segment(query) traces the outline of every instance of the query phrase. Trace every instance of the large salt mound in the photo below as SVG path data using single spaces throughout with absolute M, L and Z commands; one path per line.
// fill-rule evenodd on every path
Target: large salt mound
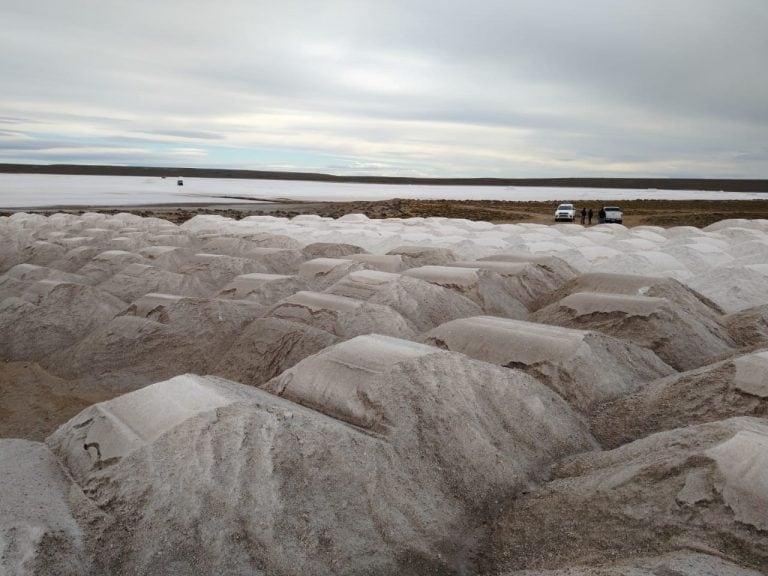
M 414 268 L 431 265 L 436 265 L 438 266 L 447 265 L 459 259 L 451 250 L 445 248 L 418 246 L 399 246 L 386 253 L 389 255 L 397 255 L 402 257 L 404 264 L 406 268 Z
M 30 281 L 23 281 L 4 275 L 0 276 L 0 302 L 9 297 L 19 297 L 34 283 Z
M 480 499 L 504 485 L 522 487 L 544 472 L 546 464 L 561 456 L 562 444 L 575 442 L 585 449 L 590 448 L 578 419 L 561 398 L 522 372 L 504 369 L 433 347 L 380 335 L 367 335 L 337 344 L 306 359 L 266 384 L 264 389 L 365 430 L 384 436 L 393 444 L 412 447 L 417 438 L 433 443 L 439 461 L 453 464 L 448 474 L 467 475 L 451 480 L 452 486 Z M 487 442 L 503 430 L 515 433 L 509 444 Z M 497 450 L 513 452 L 498 460 Z M 497 461 L 492 470 L 485 470 L 486 462 Z M 559 448 L 552 449 L 553 439 Z M 476 458 L 477 468 L 470 466 Z M 553 411 L 546 419 L 543 413 Z
M 424 332 L 448 320 L 481 314 L 481 311 L 477 304 L 451 290 L 428 282 L 402 275 L 371 270 L 364 270 L 351 273 L 327 289 L 327 293 L 366 301 L 370 303 L 385 305 L 400 313 L 416 332 Z
M 519 319 L 525 319 L 528 315 L 528 308 L 507 291 L 504 278 L 494 272 L 482 270 L 479 266 L 472 268 L 468 267 L 440 266 L 428 265 L 423 267 L 407 270 L 402 274 L 415 278 L 446 288 L 453 290 L 478 304 L 484 313 L 491 315 Z
M 306 283 L 295 276 L 255 273 L 237 276 L 219 292 L 217 298 L 240 299 L 245 299 L 253 301 L 265 306 L 269 306 L 299 291 L 307 289 Z
M 532 317 L 535 321 L 579 329 L 596 330 L 650 349 L 669 365 L 678 370 L 687 370 L 709 363 L 718 357 L 733 351 L 730 337 L 724 327 L 713 319 L 692 313 L 665 298 L 589 292 L 576 292 L 536 312 Z
M 563 456 L 593 446 L 581 422 L 558 396 L 525 375 L 410 342 L 371 335 L 340 344 L 297 365 L 267 387 L 354 422 L 350 424 L 258 390 L 228 383 L 225 401 L 194 401 L 202 379 L 164 382 L 89 409 L 56 432 L 48 442 L 100 509 L 97 535 L 100 545 L 94 572 L 117 574 L 175 574 L 206 573 L 245 574 L 456 574 L 471 571 L 471 553 L 499 499 L 521 492 L 545 477 L 551 464 Z M 252 399 L 239 401 L 228 393 L 241 389 Z
M 768 304 L 763 304 L 755 307 L 749 308 L 727 316 L 723 318 L 723 322 L 734 341 L 742 346 L 753 346 L 764 342 L 768 342 Z
M 211 376 L 204 377 L 188 374 L 175 377 L 162 383 L 150 385 L 111 400 L 94 405 L 84 410 L 54 433 L 48 440 L 75 481 L 83 485 L 105 468 L 112 466 L 183 422 L 201 413 L 209 413 L 221 407 L 257 396 L 255 389 Z
M 317 258 L 303 263 L 299 268 L 298 274 L 298 278 L 307 285 L 316 290 L 323 290 L 350 273 L 359 270 L 367 268 L 364 263 L 349 259 L 331 258 Z
M 162 269 L 173 272 L 178 272 L 193 258 L 194 253 L 191 249 L 172 245 L 152 245 L 138 250 L 138 254 L 146 259 L 147 263 Z
M 0 439 L 0 573 L 10 575 L 25 575 L 46 576 L 50 574 L 65 576 L 79 576 L 90 572 L 83 550 L 83 535 L 70 509 L 70 482 L 45 444 L 19 439 Z
M 744 568 L 721 558 L 699 552 L 680 551 L 653 558 L 640 558 L 600 567 L 571 567 L 558 570 L 524 570 L 504 573 L 498 576 L 763 576 L 763 573 L 748 568 Z
M 35 360 L 62 347 L 67 346 L 91 333 L 100 326 L 106 323 L 125 307 L 125 303 L 113 296 L 95 287 L 48 280 L 43 280 L 33 284 L 19 297 L 7 298 L 0 303 L 0 358 L 7 360 Z
M 201 297 L 210 293 L 210 289 L 197 276 L 176 273 L 153 266 L 135 263 L 137 264 L 130 264 L 113 276 L 99 284 L 99 288 L 117 297 L 126 302 L 131 302 L 148 293 L 157 292 Z
M 505 511 L 494 532 L 494 546 L 487 554 L 500 557 L 507 569 L 561 568 L 642 554 L 650 556 L 674 551 L 681 548 L 708 550 L 743 565 L 766 566 L 768 562 L 765 533 L 768 528 L 768 426 L 763 419 L 736 418 L 715 423 L 698 425 L 657 434 L 610 451 L 587 453 L 571 458 L 558 468 L 553 481 L 518 499 Z
M 714 319 L 719 318 L 722 312 L 717 305 L 680 282 L 672 278 L 647 276 L 632 274 L 623 274 L 594 272 L 580 275 L 572 279 L 560 289 L 545 296 L 542 301 L 542 305 L 552 303 L 574 293 L 587 292 L 621 294 L 631 296 L 643 296 L 665 298 L 676 305 L 692 314 Z
M 686 424 L 696 424 L 715 421 L 735 416 L 768 416 L 768 352 L 763 351 L 739 356 L 725 361 L 658 380 L 648 384 L 634 394 L 608 403 L 595 410 L 593 418 L 593 431 L 604 446 L 614 447 L 658 431 L 667 430 Z
M 521 262 L 493 261 L 485 259 L 478 261 L 458 261 L 449 265 L 453 266 L 478 269 L 489 275 L 497 275 L 500 279 L 505 291 L 525 306 L 529 310 L 535 310 L 542 297 L 561 288 L 568 281 L 575 277 L 575 273 L 567 269 L 534 262 Z
M 400 272 L 408 267 L 403 259 L 400 255 L 364 254 L 354 254 L 346 257 L 349 259 L 364 264 L 367 268 L 380 271 L 394 273 Z
M 256 262 L 264 267 L 265 272 L 280 274 L 293 274 L 298 270 L 298 266 L 306 260 L 306 256 L 301 250 L 290 248 L 267 247 L 243 238 L 223 237 L 215 237 L 203 242 L 204 251 L 216 254 L 240 257 Z
M 75 273 L 88 263 L 97 255 L 104 251 L 103 248 L 91 245 L 82 245 L 70 249 L 59 259 L 51 263 L 49 267 L 72 273 Z
M 59 245 L 49 242 L 39 240 L 25 246 L 21 251 L 20 256 L 20 261 L 25 263 L 43 266 L 47 266 L 56 260 L 60 258 L 66 253 L 66 249 Z
M 57 351 L 42 360 L 41 364 L 52 373 L 67 379 L 80 379 L 84 388 L 113 393 L 128 391 L 165 378 L 192 371 L 203 373 L 211 370 L 245 326 L 261 315 L 262 307 L 244 301 L 195 299 L 171 295 L 157 295 L 149 294 L 132 303 L 124 313 L 92 332 L 74 345 Z
M 578 276 L 580 272 L 565 259 L 549 254 L 536 254 L 524 252 L 512 251 L 508 251 L 503 253 L 490 255 L 477 260 L 482 261 L 530 263 L 538 265 L 540 272 L 549 274 L 554 282 L 562 285 L 563 281 L 568 281 Z M 544 297 L 544 294 L 539 294 L 538 298 Z
M 87 284 L 91 283 L 89 279 L 80 275 L 65 272 L 52 268 L 30 264 L 19 264 L 6 271 L 5 276 L 19 280 L 33 282 L 43 280 L 52 280 L 72 283 Z
M 362 248 L 355 245 L 349 244 L 322 242 L 317 242 L 306 245 L 302 250 L 308 260 L 319 258 L 343 259 L 352 254 L 357 254 L 367 252 Z
M 130 264 L 137 263 L 147 264 L 151 263 L 138 254 L 130 252 L 118 250 L 109 250 L 96 255 L 80 268 L 77 272 L 78 274 L 90 278 L 93 283 L 103 282 Z
M 737 312 L 751 307 L 768 303 L 768 292 L 765 287 L 768 282 L 768 271 L 758 266 L 747 265 L 745 266 L 716 268 L 687 280 L 686 284 L 713 301 L 726 312 L 731 313 Z
M 278 302 L 268 313 L 269 317 L 305 324 L 328 332 L 344 339 L 365 334 L 376 333 L 405 338 L 415 337 L 414 331 L 400 314 L 388 306 L 363 301 L 333 294 L 301 291 Z
M 289 250 L 301 250 L 303 244 L 287 236 L 282 234 L 263 232 L 257 232 L 245 232 L 234 235 L 248 241 L 252 245 L 258 248 L 282 249 Z M 258 217 L 247 217 L 244 221 L 250 222 L 249 218 L 255 218 L 258 223 Z M 252 249 L 249 246 L 249 251 Z
M 449 350 L 460 352 L 477 359 L 507 367 L 519 368 L 540 380 L 581 410 L 588 410 L 596 403 L 627 394 L 635 390 L 643 383 L 675 372 L 650 351 L 596 332 L 590 332 L 493 317 L 474 317 L 447 322 L 422 337 L 424 342 Z
M 189 261 L 178 270 L 182 275 L 192 278 L 198 283 L 206 288 L 209 293 L 214 293 L 218 291 L 238 276 L 250 273 L 269 273 L 269 268 L 262 264 L 250 259 L 239 257 L 216 254 L 199 253 L 190 257 Z
M 246 326 L 223 354 L 220 360 L 209 372 L 241 383 L 258 386 L 283 372 L 305 358 L 339 342 L 340 338 L 324 330 L 303 324 L 274 318 L 260 318 Z

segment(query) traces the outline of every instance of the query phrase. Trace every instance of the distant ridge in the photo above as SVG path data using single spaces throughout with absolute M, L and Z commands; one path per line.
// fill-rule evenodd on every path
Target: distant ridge
M 684 190 L 695 190 L 749 192 L 768 192 L 768 179 L 710 179 L 688 178 L 610 178 L 590 177 L 568 178 L 442 178 L 363 176 L 345 176 L 317 173 L 202 168 L 109 166 L 57 164 L 45 165 L 21 164 L 0 164 L 0 173 L 133 176 L 219 178 L 285 180 L 348 183 L 367 183 L 401 185 L 510 186 L 594 188 Z

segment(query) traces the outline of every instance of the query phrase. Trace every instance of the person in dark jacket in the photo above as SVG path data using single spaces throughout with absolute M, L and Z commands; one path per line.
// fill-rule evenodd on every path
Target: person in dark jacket
M 588 221 L 589 225 L 591 225 L 593 216 L 593 211 L 591 207 L 588 212 Z
M 604 208 L 601 208 L 598 214 L 599 218 L 599 222 L 600 224 L 605 223 L 606 212 L 605 212 Z
M 581 210 L 581 216 L 580 221 L 583 226 L 584 226 L 587 213 L 586 208 L 583 207 Z

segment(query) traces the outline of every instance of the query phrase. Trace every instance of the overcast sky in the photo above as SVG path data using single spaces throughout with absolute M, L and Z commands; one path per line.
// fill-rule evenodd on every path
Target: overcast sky
M 263 0 L 204 2 L 197 0 L 0 0 L 0 162 L 162 165 L 431 176 L 615 176 L 768 177 L 768 0 L 353 0 Z

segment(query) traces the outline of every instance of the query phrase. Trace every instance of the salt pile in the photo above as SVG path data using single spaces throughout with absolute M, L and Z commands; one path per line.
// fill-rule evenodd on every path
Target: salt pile
M 559 574 L 714 574 L 753 576 L 768 567 L 768 479 L 768 323 L 768 221 L 724 221 L 707 229 L 486 223 L 444 218 L 372 220 L 357 214 L 336 220 L 314 216 L 226 218 L 200 215 L 181 225 L 126 214 L 36 215 L 19 213 L 0 221 L 0 572 L 31 574 Z
M 652 350 L 663 360 L 676 369 L 685 370 L 703 365 L 722 355 L 732 352 L 733 342 L 724 326 L 715 320 L 705 316 L 692 314 L 668 299 L 648 296 L 631 296 L 622 294 L 587 292 L 576 292 L 538 311 L 532 317 L 535 321 L 580 329 L 597 330 L 609 335 L 629 341 Z
M 83 549 L 84 536 L 71 508 L 70 498 L 71 484 L 56 458 L 43 443 L 19 439 L 0 439 L 0 534 L 0 568 L 4 574 L 59 574 L 71 576 L 87 573 L 89 568 Z
M 594 446 L 584 426 L 563 400 L 528 376 L 418 344 L 379 336 L 365 336 L 330 348 L 306 360 L 266 385 L 274 395 L 254 388 L 208 378 L 185 376 L 162 382 L 86 410 L 57 431 L 48 441 L 68 472 L 101 508 L 98 533 L 115 543 L 96 557 L 97 569 L 112 573 L 191 573 L 198 570 L 240 571 L 255 554 L 265 573 L 328 573 L 340 561 L 361 571 L 415 574 L 428 570 L 457 571 L 466 560 L 467 533 L 481 535 L 487 513 L 497 499 L 510 497 L 545 477 L 549 466 L 559 458 Z M 293 397 L 299 404 L 278 397 Z
M 322 329 L 305 324 L 271 317 L 256 319 L 246 327 L 242 331 L 223 354 L 220 360 L 210 371 L 214 374 L 246 384 L 258 386 L 273 378 L 302 360 L 340 341 L 339 337 Z
M 387 306 L 331 294 L 305 291 L 301 291 L 281 301 L 267 313 L 271 317 L 306 324 L 329 332 L 341 338 L 349 338 L 359 335 L 377 332 L 388 335 L 406 338 L 414 337 L 414 333 L 402 316 Z
M 762 576 L 761 572 L 747 568 L 743 568 L 734 563 L 715 556 L 699 552 L 687 552 L 672 553 L 650 558 L 639 558 L 630 562 L 625 561 L 607 566 L 582 566 L 551 570 L 524 570 L 505 572 L 503 576 L 662 576 Z
M 125 303 L 108 293 L 88 285 L 51 280 L 41 280 L 30 285 L 20 296 L 7 298 L 0 302 L 0 356 L 6 360 L 36 360 L 90 334 L 99 327 L 105 324 L 124 307 Z
M 186 298 L 173 295 L 150 295 L 144 296 L 129 306 L 120 314 L 71 346 L 65 347 L 42 360 L 42 364 L 52 373 L 64 378 L 80 380 L 90 390 L 121 392 L 135 389 L 158 380 L 189 371 L 204 372 L 210 371 L 244 327 L 259 316 L 263 308 L 254 304 L 224 300 Z
M 251 300 L 263 305 L 268 306 L 299 291 L 304 290 L 309 287 L 297 276 L 292 276 L 273 274 L 252 273 L 237 276 L 218 293 L 218 297 L 239 300 L 246 299 Z
M 424 342 L 443 348 L 464 353 L 474 358 L 511 368 L 519 368 L 536 377 L 578 408 L 586 411 L 597 403 L 630 393 L 642 384 L 674 371 L 650 351 L 596 332 L 581 331 L 526 322 L 490 317 L 474 317 L 448 322 L 422 336 Z
M 399 313 L 403 318 L 417 333 L 426 331 L 449 319 L 460 318 L 479 314 L 481 310 L 474 302 L 450 289 L 415 278 L 398 274 L 369 270 L 350 273 L 327 289 L 327 293 L 334 294 L 368 302 L 387 306 Z
M 762 351 L 735 356 L 727 360 L 651 382 L 634 393 L 602 405 L 593 415 L 593 431 L 604 446 L 618 446 L 658 431 L 673 429 L 682 421 L 693 424 L 717 421 L 736 415 L 768 416 L 768 352 Z
M 758 345 L 762 342 L 768 340 L 768 305 L 764 304 L 750 308 L 741 311 L 724 317 L 723 321 L 732 339 L 738 344 L 742 346 L 749 346 Z
M 700 548 L 714 550 L 740 564 L 768 567 L 768 550 L 765 546 L 765 533 L 768 523 L 768 426 L 765 419 L 737 418 L 656 434 L 610 451 L 586 453 L 567 460 L 557 470 L 553 481 L 516 500 L 497 525 L 494 546 L 508 568 L 563 568 L 573 564 L 586 564 L 605 556 L 606 547 L 619 558 L 639 551 L 648 556 L 673 552 L 695 541 Z
M 484 270 L 479 266 L 473 268 L 465 266 L 441 266 L 429 265 L 421 267 L 405 270 L 404 275 L 422 280 L 444 288 L 450 289 L 478 304 L 484 313 L 504 317 L 521 319 L 528 317 L 528 310 L 524 304 L 507 290 L 505 279 L 501 275 Z

